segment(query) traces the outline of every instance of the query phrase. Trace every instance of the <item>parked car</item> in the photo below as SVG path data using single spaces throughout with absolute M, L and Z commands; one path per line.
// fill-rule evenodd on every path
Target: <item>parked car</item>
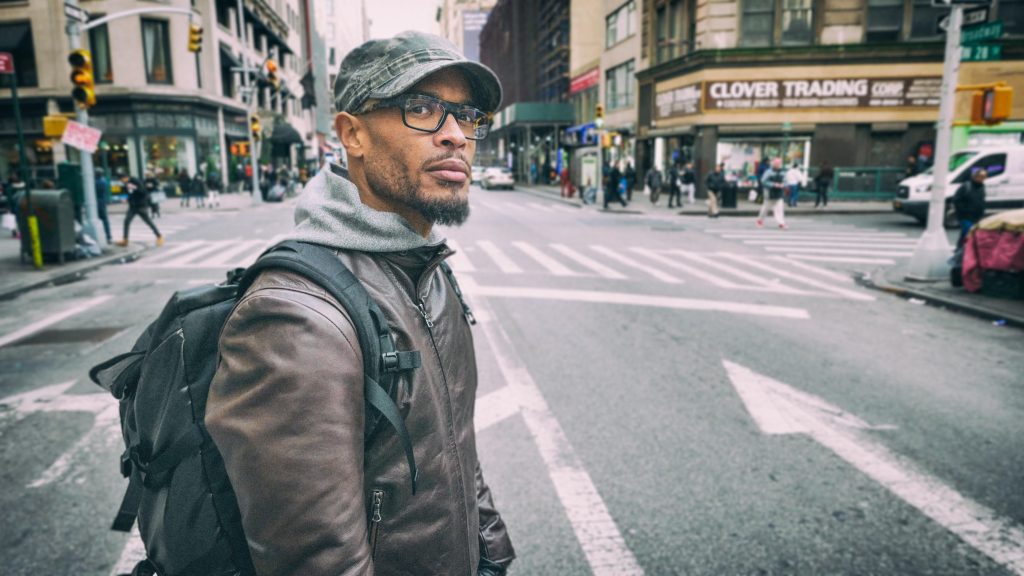
M 471 171 L 471 184 L 480 184 L 485 170 L 485 168 L 480 166 L 472 166 Z
M 505 188 L 503 189 L 513 190 L 515 186 L 515 181 L 510 171 L 506 168 L 496 167 L 492 167 L 485 170 L 481 179 L 481 186 L 485 189 Z
M 986 190 L 986 210 L 995 210 L 1024 207 L 1024 145 L 969 148 L 951 154 L 946 191 L 945 225 L 951 227 L 957 224 L 951 200 L 959 186 L 970 179 L 974 171 L 983 167 L 988 174 L 985 184 Z M 893 204 L 894 210 L 915 218 L 923 224 L 927 221 L 933 181 L 933 168 L 901 181 Z

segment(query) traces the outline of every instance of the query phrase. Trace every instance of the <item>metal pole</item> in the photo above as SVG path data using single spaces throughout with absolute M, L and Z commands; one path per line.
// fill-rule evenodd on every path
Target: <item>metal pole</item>
M 250 123 L 256 100 L 254 87 L 250 90 L 249 66 L 246 51 L 249 46 L 244 18 L 244 9 L 243 0 L 237 0 L 237 17 L 240 34 L 244 48 L 241 54 L 243 69 L 243 76 L 244 92 L 248 100 L 246 107 L 247 114 L 246 123 Z M 262 202 L 262 198 L 259 187 L 259 167 L 257 161 L 256 142 L 250 129 L 248 135 L 251 168 L 252 202 L 258 204 Z
M 933 169 L 932 195 L 928 216 L 927 227 L 916 248 L 908 268 L 907 279 L 932 282 L 947 277 L 949 270 L 948 260 L 952 251 L 944 229 L 946 192 L 949 163 L 952 125 L 961 53 L 960 36 L 963 14 L 963 6 L 953 4 L 946 40 L 941 100 L 937 130 L 935 155 Z
M 106 244 L 106 237 L 97 233 L 98 228 L 97 223 L 98 216 L 95 186 L 95 177 L 92 153 L 82 150 L 80 154 L 80 164 L 82 171 L 82 176 L 85 204 L 82 223 L 84 232 L 93 238 L 101 248 Z M 81 48 L 78 22 L 68 18 L 67 31 L 69 46 L 72 51 Z M 89 118 L 87 109 L 76 106 L 76 120 L 87 127 Z M 77 7 L 79 0 L 66 0 L 65 4 Z

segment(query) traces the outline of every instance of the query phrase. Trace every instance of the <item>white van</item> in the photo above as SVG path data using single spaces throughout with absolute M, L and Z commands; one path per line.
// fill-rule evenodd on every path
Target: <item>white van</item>
M 1024 145 L 967 148 L 951 154 L 946 195 L 946 226 L 956 226 L 951 200 L 961 183 L 968 181 L 975 170 L 983 168 L 987 171 L 988 176 L 985 182 L 986 194 L 986 209 L 991 210 L 1024 207 Z M 932 191 L 933 174 L 930 168 L 923 173 L 901 180 L 893 205 L 894 210 L 911 216 L 923 223 L 927 220 Z

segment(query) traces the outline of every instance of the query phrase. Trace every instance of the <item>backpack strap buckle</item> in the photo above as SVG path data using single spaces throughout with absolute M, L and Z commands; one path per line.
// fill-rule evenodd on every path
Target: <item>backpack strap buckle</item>
M 382 362 L 382 372 L 386 374 L 392 374 L 412 370 L 421 367 L 421 355 L 419 351 L 393 351 L 381 354 Z

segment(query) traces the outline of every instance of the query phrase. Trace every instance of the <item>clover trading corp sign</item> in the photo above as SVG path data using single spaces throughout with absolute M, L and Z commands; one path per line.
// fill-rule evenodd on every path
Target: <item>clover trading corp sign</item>
M 723 81 L 704 82 L 704 110 L 745 110 L 782 109 L 934 107 L 939 105 L 941 94 L 941 77 L 883 78 L 852 77 L 851 78 Z

